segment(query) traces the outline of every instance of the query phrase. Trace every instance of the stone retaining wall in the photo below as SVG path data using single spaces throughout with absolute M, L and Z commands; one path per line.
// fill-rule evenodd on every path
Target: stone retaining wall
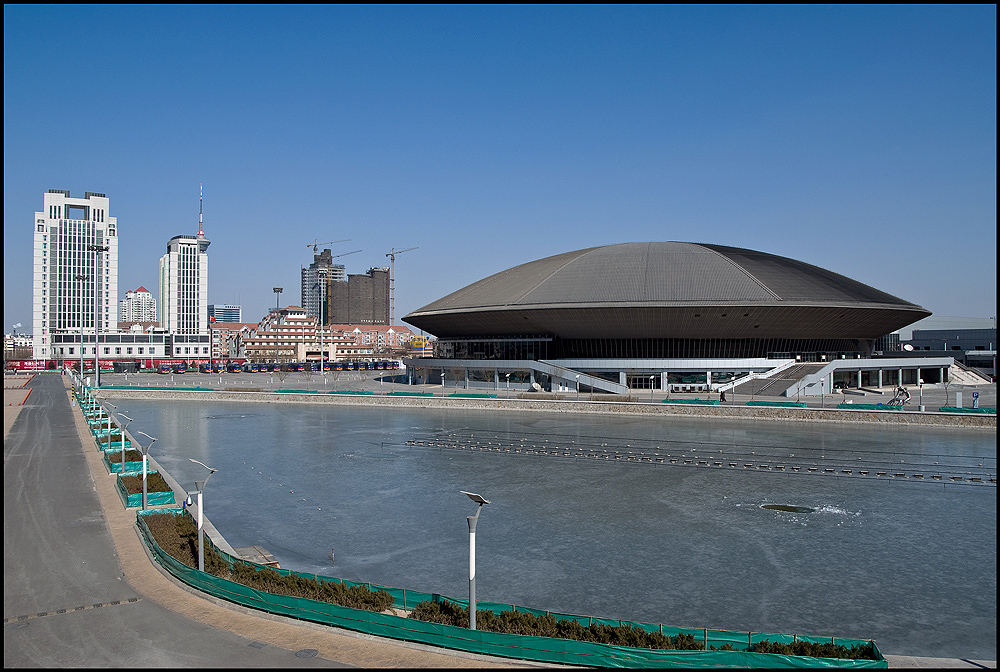
M 750 420 L 884 424 L 996 430 L 997 418 L 992 415 L 951 414 L 936 412 L 878 411 L 861 411 L 814 408 L 764 407 L 711 405 L 629 403 L 594 401 L 503 399 L 478 399 L 443 397 L 395 397 L 372 395 L 337 395 L 333 394 L 166 390 L 131 390 L 118 388 L 113 390 L 97 390 L 97 396 L 111 398 L 189 401 L 227 401 L 257 403 L 300 403 L 369 406 L 464 409 L 496 411 L 619 414 L 643 416 L 679 416 Z

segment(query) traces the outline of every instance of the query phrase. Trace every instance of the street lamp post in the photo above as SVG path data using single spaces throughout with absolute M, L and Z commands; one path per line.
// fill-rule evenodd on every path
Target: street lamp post
M 922 396 L 922 387 L 925 381 L 921 378 L 918 379 L 919 391 L 919 411 L 923 412 L 925 411 L 925 407 L 923 403 Z
M 578 373 L 575 377 L 576 383 L 576 397 L 577 401 L 579 401 L 580 393 L 580 376 Z M 593 399 L 593 394 L 592 397 Z
M 143 432 L 137 432 L 137 434 L 141 434 L 152 440 L 149 445 L 144 447 L 140 443 L 139 446 L 142 454 L 143 468 L 143 477 L 142 506 L 142 510 L 146 510 L 147 496 L 147 462 L 148 452 L 152 445 L 157 439 Z
M 483 505 L 491 503 L 478 494 L 462 491 L 459 492 L 466 495 L 479 505 L 475 516 L 468 516 L 467 519 L 469 528 L 470 538 L 469 572 L 470 590 L 469 606 L 470 618 L 470 630 L 476 630 L 476 603 L 475 580 L 476 576 L 475 565 L 475 534 L 477 521 Z
M 84 359 L 83 354 L 83 328 L 84 324 L 83 299 L 83 282 L 89 279 L 89 276 L 85 275 L 75 275 L 73 280 L 80 282 L 80 335 L 80 370 L 79 370 L 81 385 L 83 380 L 83 363 Z
M 509 400 L 510 387 L 509 383 L 510 377 L 510 373 L 508 372 L 504 375 L 506 376 L 507 398 Z
M 95 341 L 94 345 L 95 365 L 95 388 L 100 388 L 99 350 L 98 346 L 99 338 L 100 311 L 99 296 L 98 288 L 100 284 L 99 280 L 102 270 L 99 265 L 100 259 L 99 253 L 110 251 L 110 246 L 94 245 L 87 245 L 88 251 L 95 252 L 95 266 L 94 291 L 95 313 Z
M 120 429 L 121 427 L 120 437 L 122 450 L 121 455 L 121 473 L 124 473 L 125 463 L 125 439 L 128 425 L 133 421 L 133 419 L 123 414 L 118 415 Z M 121 418 L 125 418 L 128 422 L 122 428 L 120 422 Z
M 649 377 L 650 383 L 650 402 L 652 405 L 653 401 L 653 389 L 654 375 L 650 375 Z
M 202 481 L 195 481 L 197 498 L 198 512 L 197 526 L 198 530 L 198 551 L 199 555 L 198 562 L 198 567 L 199 571 L 204 571 L 204 548 L 203 541 L 204 533 L 203 526 L 204 522 L 203 507 L 203 492 L 211 475 L 215 473 L 217 469 L 212 468 L 199 461 L 189 458 L 189 461 L 201 465 L 210 471 L 209 475 Z
M 108 418 L 107 427 L 107 449 L 111 449 L 111 411 L 105 410 Z M 117 410 L 117 406 L 114 405 L 109 402 L 105 401 L 105 405 L 110 407 L 115 410 Z

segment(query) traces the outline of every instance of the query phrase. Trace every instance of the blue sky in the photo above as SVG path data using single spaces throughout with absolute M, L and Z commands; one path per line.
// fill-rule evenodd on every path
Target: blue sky
M 362 249 L 341 259 L 350 274 L 388 264 L 389 249 L 419 248 L 396 257 L 396 318 L 496 271 L 563 251 L 619 242 L 669 240 L 727 244 L 792 257 L 847 275 L 946 316 L 996 316 L 996 6 L 727 6 L 546 7 L 4 6 L 4 331 L 18 321 L 31 328 L 31 222 L 47 188 L 106 192 L 120 227 L 119 295 L 143 285 L 156 293 L 158 260 L 172 235 L 197 233 L 199 182 L 205 185 L 205 231 L 210 240 L 210 303 L 242 303 L 245 321 L 258 320 L 274 302 L 273 286 L 283 286 L 282 304 L 299 303 L 299 269 L 313 260 L 306 243 L 350 239 L 332 247 L 335 254 Z

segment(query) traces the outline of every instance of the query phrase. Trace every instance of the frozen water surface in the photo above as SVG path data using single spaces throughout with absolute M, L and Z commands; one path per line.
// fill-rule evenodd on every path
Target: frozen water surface
M 465 519 L 477 506 L 458 491 L 479 492 L 489 500 L 477 526 L 477 598 L 563 612 L 694 627 L 874 638 L 885 653 L 981 659 L 996 659 L 996 487 L 949 483 L 948 473 L 996 473 L 996 432 L 721 420 L 304 405 L 118 401 L 119 409 L 135 419 L 130 429 L 159 437 L 151 454 L 186 487 L 205 474 L 190 457 L 219 469 L 206 490 L 206 514 L 233 546 L 264 545 L 286 568 L 460 597 L 468 595 L 468 529 Z M 925 474 L 924 480 L 857 477 L 861 469 Z

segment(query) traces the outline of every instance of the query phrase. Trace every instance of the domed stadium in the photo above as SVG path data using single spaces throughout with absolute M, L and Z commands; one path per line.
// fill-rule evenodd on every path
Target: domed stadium
M 835 272 L 786 257 L 722 245 L 679 242 L 646 242 L 617 244 L 572 251 L 519 265 L 475 282 L 405 316 L 402 320 L 439 338 L 437 359 L 448 360 L 557 361 L 571 369 L 594 372 L 618 368 L 607 360 L 628 360 L 630 369 L 660 371 L 665 363 L 676 369 L 678 360 L 692 359 L 825 361 L 871 356 L 880 338 L 931 314 L 926 309 Z

